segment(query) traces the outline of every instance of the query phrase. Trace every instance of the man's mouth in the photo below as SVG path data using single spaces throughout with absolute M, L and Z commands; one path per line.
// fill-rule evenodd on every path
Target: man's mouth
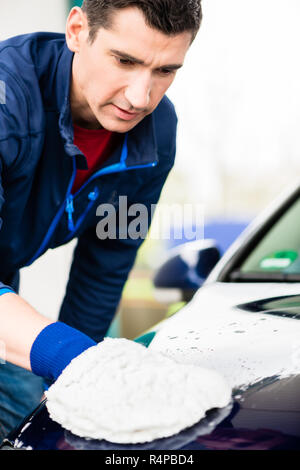
M 121 108 L 116 105 L 113 104 L 115 115 L 121 119 L 128 121 L 132 120 L 138 117 L 141 113 L 139 112 L 130 112 Z

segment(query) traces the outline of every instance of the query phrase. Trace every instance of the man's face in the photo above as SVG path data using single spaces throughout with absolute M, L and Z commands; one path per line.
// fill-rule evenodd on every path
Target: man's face
M 88 31 L 86 18 L 80 9 L 76 9 L 74 14 L 69 16 L 67 28 L 67 39 L 69 48 L 75 52 L 73 64 L 73 76 L 71 94 L 71 104 L 73 119 L 77 124 L 91 128 L 102 127 L 111 131 L 123 133 L 129 131 L 156 108 L 174 79 L 177 70 L 183 63 L 187 51 L 191 42 L 191 32 L 186 32 L 173 36 L 169 36 L 146 25 L 143 14 L 136 8 L 127 8 L 116 11 L 113 15 L 113 23 L 110 29 L 100 28 L 92 45 L 88 40 Z M 72 26 L 72 22 L 79 20 L 80 16 L 82 20 L 79 27 Z M 68 26 L 73 35 L 71 39 L 68 31 Z

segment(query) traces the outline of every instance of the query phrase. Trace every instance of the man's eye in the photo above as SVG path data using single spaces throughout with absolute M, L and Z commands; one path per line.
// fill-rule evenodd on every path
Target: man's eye
M 133 62 L 129 59 L 121 58 L 117 58 L 117 61 L 122 65 L 128 66 L 133 64 Z
M 160 74 L 166 76 L 171 75 L 175 73 L 175 71 L 170 69 L 162 68 L 163 69 L 159 69 L 158 72 Z

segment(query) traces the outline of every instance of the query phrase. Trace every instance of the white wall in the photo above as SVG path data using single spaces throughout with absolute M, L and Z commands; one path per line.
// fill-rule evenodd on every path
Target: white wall
M 199 33 L 187 56 L 184 67 L 180 70 L 169 93 L 177 108 L 179 121 L 177 168 L 186 184 L 181 186 L 191 200 L 204 203 L 208 212 L 213 208 L 216 212 L 229 214 L 236 211 L 258 210 L 300 174 L 300 141 L 298 137 L 300 117 L 300 68 L 299 55 L 300 33 L 299 23 L 300 15 L 300 0 L 202 0 L 203 10 L 203 23 Z
M 68 4 L 67 0 L 0 0 L 0 40 L 15 35 L 37 31 L 47 31 L 64 32 L 65 18 L 66 18 Z

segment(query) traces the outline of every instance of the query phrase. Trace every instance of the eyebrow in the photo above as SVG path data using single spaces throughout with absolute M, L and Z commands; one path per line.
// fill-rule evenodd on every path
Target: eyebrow
M 145 63 L 143 60 L 139 59 L 121 51 L 113 49 L 111 49 L 110 52 L 122 58 L 130 61 L 137 64 L 141 65 L 145 65 Z M 164 68 L 172 70 L 176 70 L 180 69 L 183 65 L 184 64 L 167 64 L 169 65 L 164 65 L 158 68 L 160 69 L 164 69 Z

